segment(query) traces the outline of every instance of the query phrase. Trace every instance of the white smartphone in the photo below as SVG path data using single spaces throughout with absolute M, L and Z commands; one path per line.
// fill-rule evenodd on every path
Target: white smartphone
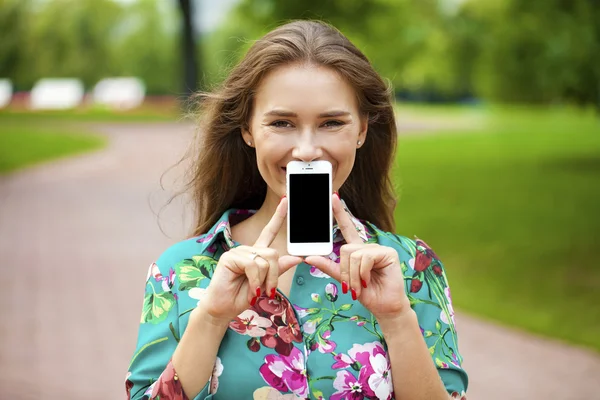
M 288 234 L 287 249 L 289 254 L 297 256 L 322 255 L 329 255 L 333 249 L 332 233 L 333 225 L 331 197 L 332 193 L 332 164 L 327 161 L 318 161 L 308 162 L 292 161 L 287 164 L 287 180 L 288 214 L 287 222 Z

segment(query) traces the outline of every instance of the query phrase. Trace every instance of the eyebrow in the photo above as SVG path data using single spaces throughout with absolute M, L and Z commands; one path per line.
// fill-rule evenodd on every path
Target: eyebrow
M 335 117 L 350 116 L 351 114 L 350 112 L 339 110 L 334 110 L 325 112 L 318 115 L 318 118 L 328 118 Z M 297 117 L 298 115 L 294 112 L 282 110 L 272 110 L 264 114 L 264 116 L 290 117 Z

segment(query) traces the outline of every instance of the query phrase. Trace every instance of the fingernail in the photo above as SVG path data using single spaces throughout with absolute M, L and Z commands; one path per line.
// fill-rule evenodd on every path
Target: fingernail
M 339 200 L 340 197 L 338 192 L 336 191 L 334 191 L 334 193 L 338 198 Z
M 365 280 L 363 279 L 361 279 L 361 283 L 363 288 L 367 288 L 367 284 Z
M 273 299 L 275 298 L 276 288 L 272 288 L 270 294 L 270 298 Z
M 250 304 L 252 307 L 256 304 L 257 298 L 258 297 L 253 297 L 250 303 Z
M 342 290 L 343 294 L 346 294 L 348 291 L 348 286 L 347 282 L 343 281 L 342 282 Z
M 258 287 L 256 289 L 256 297 L 260 297 L 261 295 L 261 289 L 262 288 Z
M 280 198 L 280 203 L 285 197 L 286 199 L 286 194 L 285 194 Z
M 353 300 L 357 300 L 357 296 L 356 292 L 354 288 L 351 289 L 352 298 Z

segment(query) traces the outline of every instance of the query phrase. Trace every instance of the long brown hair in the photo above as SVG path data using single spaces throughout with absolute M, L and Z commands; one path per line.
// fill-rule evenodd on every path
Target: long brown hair
M 390 174 L 395 152 L 397 135 L 390 88 L 375 71 L 366 57 L 337 29 L 323 22 L 302 20 L 288 23 L 275 29 L 254 43 L 245 56 L 216 90 L 198 94 L 200 126 L 197 145 L 187 187 L 195 204 L 196 214 L 193 237 L 207 232 L 228 208 L 259 209 L 265 199 L 267 187 L 258 170 L 255 150 L 244 143 L 240 130 L 248 127 L 256 89 L 264 76 L 279 66 L 295 63 L 306 63 L 332 68 L 351 84 L 356 91 L 359 111 L 369 117 L 367 136 L 364 144 L 357 152 L 354 166 L 348 178 L 338 192 L 356 217 L 370 222 L 387 231 L 395 231 L 393 215 L 395 200 Z

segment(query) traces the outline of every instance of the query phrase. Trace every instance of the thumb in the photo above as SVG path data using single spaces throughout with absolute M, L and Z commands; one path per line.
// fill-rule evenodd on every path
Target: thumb
M 286 272 L 293 267 L 301 263 L 303 260 L 301 257 L 285 255 L 285 256 L 280 257 L 278 261 L 279 265 L 279 275 L 281 275 Z

